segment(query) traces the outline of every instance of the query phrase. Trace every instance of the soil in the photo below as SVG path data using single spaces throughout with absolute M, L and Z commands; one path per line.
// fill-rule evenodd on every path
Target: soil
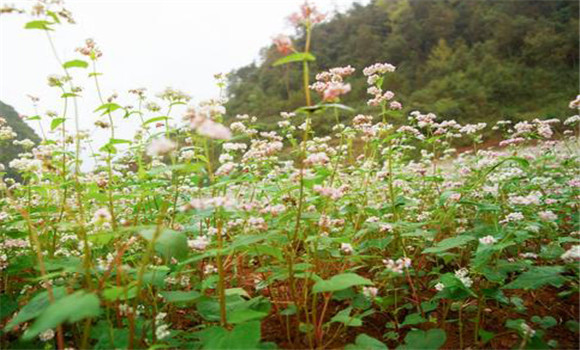
M 540 329 L 539 325 L 534 324 L 529 321 L 532 316 L 552 316 L 558 321 L 558 325 L 552 327 L 547 330 L 543 341 L 557 340 L 558 345 L 557 349 L 580 349 L 578 333 L 572 332 L 563 324 L 569 320 L 579 320 L 578 295 L 573 295 L 564 300 L 556 295 L 563 290 L 551 287 L 547 287 L 533 292 L 519 291 L 505 292 L 507 297 L 517 296 L 523 299 L 523 303 L 527 310 L 523 313 L 519 313 L 513 310 L 513 306 L 508 309 L 494 301 L 487 301 L 483 308 L 482 322 L 480 328 L 486 331 L 496 333 L 495 337 L 485 344 L 476 343 L 474 339 L 476 310 L 478 305 L 476 300 L 470 302 L 474 310 L 469 312 L 464 308 L 463 315 L 464 323 L 463 327 L 464 349 L 505 349 L 518 348 L 521 344 L 521 338 L 513 331 L 505 327 L 506 321 L 510 319 L 523 319 L 535 329 Z M 327 349 L 342 349 L 348 344 L 354 343 L 357 335 L 364 333 L 387 344 L 390 350 L 403 343 L 406 335 L 413 327 L 407 326 L 399 328 L 397 340 L 383 340 L 383 335 L 391 329 L 386 328 L 387 323 L 393 321 L 391 314 L 378 312 L 366 317 L 362 327 L 350 327 L 346 330 L 342 330 L 340 335 L 324 348 Z M 310 347 L 305 334 L 298 332 L 298 324 L 291 324 L 292 342 L 288 341 L 286 334 L 286 328 L 275 315 L 271 315 L 262 322 L 262 335 L 263 341 L 275 342 L 281 349 L 305 349 Z M 444 328 L 448 339 L 442 349 L 460 349 L 460 339 L 458 322 L 454 321 L 458 319 L 458 312 L 449 311 L 447 318 L 448 322 L 441 326 L 427 322 L 416 327 L 425 330 L 432 328 Z M 345 307 L 341 303 L 335 302 L 330 305 L 327 315 L 333 315 Z M 433 291 L 418 291 L 420 300 L 428 300 L 433 296 Z M 333 325 L 325 334 L 334 334 L 339 326 Z M 434 312 L 439 319 L 443 308 L 439 307 Z M 398 319 L 403 319 L 405 315 L 401 314 Z M 327 336 L 325 342 L 331 336 Z

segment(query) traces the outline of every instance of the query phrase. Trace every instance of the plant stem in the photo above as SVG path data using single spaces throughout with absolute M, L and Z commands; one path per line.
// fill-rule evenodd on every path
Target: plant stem
M 221 251 L 223 248 L 222 225 L 222 221 L 218 219 L 216 225 L 217 223 L 217 231 L 218 251 L 216 257 L 218 268 L 219 279 L 218 284 L 218 291 L 220 310 L 220 320 L 222 327 L 227 326 L 226 304 L 225 287 L 225 277 L 226 279 L 224 268 Z

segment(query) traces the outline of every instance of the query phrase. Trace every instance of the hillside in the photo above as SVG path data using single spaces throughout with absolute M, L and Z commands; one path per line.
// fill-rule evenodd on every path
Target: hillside
M 15 109 L 11 106 L 0 101 L 0 117 L 3 117 L 6 121 L 8 126 L 10 126 L 17 135 L 16 140 L 30 139 L 36 143 L 40 142 L 41 139 L 29 125 L 21 119 Z M 7 166 L 9 162 L 17 156 L 23 150 L 21 146 L 14 145 L 11 140 L 0 143 L 0 164 L 3 164 L 8 170 L 8 175 L 14 175 Z
M 403 103 L 405 112 L 416 110 L 429 111 L 446 118 L 453 118 L 461 122 L 504 119 L 521 120 L 540 116 L 562 117 L 568 114 L 567 102 L 578 93 L 578 1 L 469 1 L 451 0 L 441 1 L 385 0 L 375 1 L 366 6 L 356 5 L 345 14 L 335 14 L 331 19 L 315 28 L 312 35 L 312 50 L 316 57 L 311 74 L 333 67 L 351 65 L 357 69 L 355 76 L 348 79 L 353 89 L 342 102 L 364 113 L 368 97 L 362 69 L 376 62 L 388 62 L 397 66 L 397 73 L 391 75 L 385 85 L 389 90 L 398 91 L 397 99 Z M 273 45 L 262 50 L 262 63 L 244 66 L 230 74 L 228 114 L 247 113 L 258 116 L 267 125 L 280 110 L 292 110 L 304 104 L 301 92 L 301 66 L 296 63 L 272 68 L 272 63 L 281 56 Z M 302 47 L 303 39 L 300 33 L 294 38 L 296 48 Z

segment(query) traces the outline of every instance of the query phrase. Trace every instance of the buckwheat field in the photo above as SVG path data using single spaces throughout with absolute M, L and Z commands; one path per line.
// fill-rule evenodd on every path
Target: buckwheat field
M 18 16 L 22 29 L 46 39 L 54 50 L 38 53 L 58 63 L 60 71 L 36 81 L 57 91 L 61 98 L 53 101 L 29 96 L 38 113 L 21 119 L 40 132 L 36 139 L 22 136 L 5 116 L 0 118 L 0 151 L 16 153 L 0 167 L 0 349 L 20 349 L 578 349 L 579 295 L 580 97 L 577 91 L 552 103 L 565 114 L 517 118 L 489 115 L 468 122 L 432 111 L 417 94 L 401 93 L 405 64 L 397 65 L 384 53 L 372 64 L 333 62 L 316 33 L 335 23 L 312 3 L 303 3 L 289 19 L 297 34 L 276 36 L 262 69 L 280 85 L 279 100 L 255 100 L 272 109 L 292 102 L 294 107 L 269 113 L 266 124 L 259 112 L 231 114 L 228 97 L 236 100 L 233 110 L 250 100 L 228 73 L 214 75 L 220 93 L 213 99 L 195 102 L 187 92 L 172 88 L 157 92 L 139 87 L 118 93 L 102 88 L 108 72 L 99 70 L 99 63 L 108 53 L 97 38 L 77 43 L 78 49 L 63 54 L 55 39 L 62 27 L 74 27 L 74 17 L 61 2 L 48 0 L 0 7 L 1 16 Z M 373 1 L 369 6 L 429 6 L 460 1 L 421 2 Z M 79 119 L 91 119 L 93 128 L 108 135 L 103 143 L 93 142 L 92 131 L 79 127 Z M 98 101 L 89 116 L 78 112 L 89 94 Z M 133 136 L 119 130 L 122 124 L 137 126 Z M 485 103 L 472 102 L 468 108 L 485 109 Z M 577 78 L 578 56 L 576 51 L 572 68 Z M 522 83 L 512 76 L 504 77 L 516 85 Z M 578 11 L 575 3 L 562 4 Z M 473 66 L 488 64 L 474 59 Z M 460 86 L 467 95 L 472 87 Z M 459 49 L 449 43 L 448 52 Z

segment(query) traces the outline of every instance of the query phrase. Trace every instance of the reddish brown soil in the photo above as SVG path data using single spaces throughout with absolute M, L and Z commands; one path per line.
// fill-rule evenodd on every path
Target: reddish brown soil
M 557 319 L 559 324 L 551 328 L 546 332 L 545 341 L 553 339 L 558 341 L 558 349 L 579 349 L 579 342 L 578 333 L 570 332 L 563 323 L 569 320 L 579 320 L 579 298 L 577 294 L 565 299 L 560 299 L 557 295 L 561 290 L 551 287 L 533 292 L 517 291 L 504 293 L 509 297 L 517 296 L 523 299 L 528 312 L 524 313 L 515 312 L 511 306 L 508 310 L 494 301 L 489 301 L 485 304 L 480 328 L 497 334 L 492 340 L 484 345 L 474 342 L 475 323 L 470 321 L 475 319 L 476 311 L 468 312 L 464 310 L 463 314 L 464 324 L 463 334 L 464 342 L 464 348 L 477 349 L 511 349 L 520 345 L 522 339 L 514 332 L 504 326 L 508 319 L 523 319 L 539 330 L 539 326 L 530 323 L 531 317 L 535 315 L 542 317 L 551 316 Z M 386 313 L 376 313 L 366 318 L 362 327 L 352 327 L 342 331 L 326 348 L 331 349 L 341 349 L 347 344 L 354 342 L 357 335 L 363 333 L 385 342 L 391 349 L 404 342 L 405 335 L 411 330 L 410 326 L 400 327 L 398 340 L 383 340 L 383 334 L 390 330 L 384 326 L 393 319 L 391 315 Z M 287 341 L 286 328 L 275 315 L 271 315 L 262 322 L 262 333 L 263 341 L 275 342 L 282 349 L 304 349 L 309 347 L 306 337 L 303 333 L 298 332 L 298 324 L 290 324 L 292 342 Z M 460 349 L 459 327 L 457 322 L 448 322 L 444 325 L 439 325 L 432 323 L 423 323 L 417 327 L 426 330 L 432 328 L 444 328 L 448 339 L 442 349 Z M 333 315 L 345 307 L 339 303 L 333 303 L 327 314 Z M 431 290 L 424 293 L 419 292 L 421 300 L 428 300 L 432 295 Z M 446 320 L 458 320 L 458 313 L 450 311 Z M 334 334 L 337 326 L 333 326 L 326 334 Z M 434 313 L 443 312 L 441 306 Z M 470 305 L 477 306 L 476 301 L 472 301 Z M 404 319 L 404 315 L 399 315 L 400 319 Z M 439 319 L 443 315 L 437 315 Z M 326 341 L 331 337 L 327 336 Z

